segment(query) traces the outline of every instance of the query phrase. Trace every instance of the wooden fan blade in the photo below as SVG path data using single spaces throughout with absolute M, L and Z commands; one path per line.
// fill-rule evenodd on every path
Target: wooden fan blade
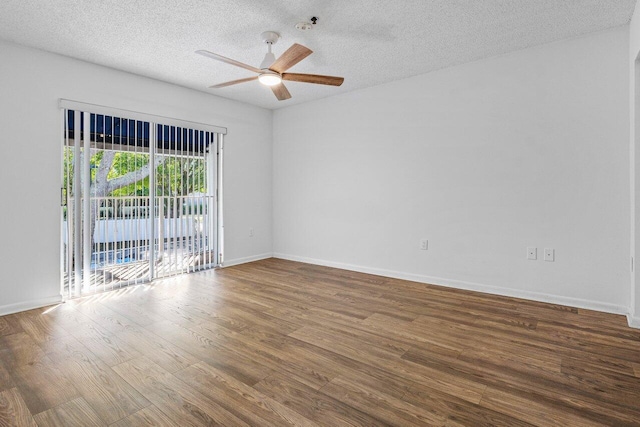
M 254 77 L 245 78 L 227 82 L 218 84 L 210 86 L 208 87 L 214 89 L 221 88 L 233 85 L 250 81 L 257 80 L 259 76 L 252 76 Z
M 291 95 L 287 89 L 284 85 L 284 84 L 280 83 L 280 84 L 272 86 L 271 87 L 272 90 L 276 97 L 281 101 L 292 98 L 291 97 Z
M 308 83 L 328 85 L 339 86 L 343 83 L 344 79 L 343 77 L 338 77 L 322 75 L 307 74 L 289 73 L 282 73 L 282 79 L 284 80 L 302 82 Z
M 260 69 L 223 56 L 204 50 L 199 50 L 195 52 L 195 53 L 215 60 L 226 63 L 236 66 L 258 73 L 262 72 Z
M 296 64 L 301 61 L 312 53 L 313 51 L 302 45 L 295 43 L 280 56 L 269 68 L 269 69 L 278 73 L 282 73 Z

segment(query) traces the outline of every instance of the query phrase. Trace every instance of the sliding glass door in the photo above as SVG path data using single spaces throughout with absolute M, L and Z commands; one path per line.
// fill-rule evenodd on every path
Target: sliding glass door
M 161 118 L 145 120 L 123 114 L 112 114 L 80 110 L 63 108 L 63 154 L 61 260 L 63 296 L 72 297 L 148 281 L 157 278 L 214 267 L 219 264 L 221 258 L 219 204 L 221 133 L 204 125 L 199 127 L 192 123 L 183 123 Z

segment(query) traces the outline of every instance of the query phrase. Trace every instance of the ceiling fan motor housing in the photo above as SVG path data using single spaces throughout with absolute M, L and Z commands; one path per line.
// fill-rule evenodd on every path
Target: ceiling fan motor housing
M 265 56 L 261 64 L 260 64 L 259 68 L 263 70 L 267 70 L 275 61 L 276 60 L 275 56 L 272 52 L 268 52 Z

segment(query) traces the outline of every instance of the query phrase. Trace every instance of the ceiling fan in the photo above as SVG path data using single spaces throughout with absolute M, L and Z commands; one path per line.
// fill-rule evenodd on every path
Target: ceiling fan
M 268 51 L 259 68 L 204 50 L 199 50 L 195 53 L 212 59 L 240 67 L 254 72 L 259 75 L 251 77 L 235 80 L 210 86 L 210 88 L 221 88 L 241 83 L 257 80 L 262 84 L 270 87 L 279 101 L 290 99 L 291 95 L 282 82 L 283 80 L 326 85 L 339 86 L 343 83 L 344 77 L 339 77 L 310 74 L 289 73 L 284 72 L 314 52 L 302 45 L 295 43 L 277 59 L 271 51 L 272 45 L 276 43 L 279 38 L 279 34 L 268 30 L 260 35 L 268 47 Z

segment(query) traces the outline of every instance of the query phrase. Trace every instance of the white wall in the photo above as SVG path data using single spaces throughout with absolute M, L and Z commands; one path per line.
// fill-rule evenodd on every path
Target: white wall
M 0 41 L 0 142 L 5 160 L 1 171 L 3 208 L 0 212 L 0 314 L 49 302 L 59 298 L 59 197 L 60 155 L 58 98 L 63 98 L 227 126 L 225 161 L 225 209 L 226 263 L 233 263 L 270 255 L 272 248 L 279 256 L 461 287 L 621 312 L 629 308 L 629 250 L 640 237 L 630 238 L 630 193 L 639 204 L 629 180 L 629 112 L 628 57 L 640 51 L 640 21 L 637 10 L 632 25 L 572 40 L 551 44 L 276 111 L 269 111 L 168 84 Z M 556 262 L 550 263 L 541 260 L 543 247 L 556 248 Z M 538 246 L 539 261 L 526 261 L 525 247 Z M 429 251 L 419 251 L 416 247 L 420 238 L 429 238 Z M 636 313 L 640 312 L 639 290 L 635 295 Z M 255 228 L 255 237 L 248 237 L 249 227 Z
M 0 145 L 3 159 L 0 174 L 2 208 L 0 212 L 0 315 L 53 301 L 59 298 L 59 195 L 61 168 L 60 114 L 57 99 L 63 98 L 227 127 L 224 166 L 225 261 L 230 263 L 271 254 L 272 198 L 271 192 L 272 112 L 188 89 L 0 41 Z M 255 236 L 250 238 L 247 232 L 251 226 L 255 229 Z
M 634 326 L 640 328 L 640 275 L 637 271 L 637 263 L 636 248 L 640 248 L 640 109 L 636 108 L 640 103 L 640 58 L 640 8 L 636 7 L 629 28 L 629 103 L 630 129 L 629 133 L 630 149 L 631 189 L 631 255 L 635 261 L 636 267 L 631 275 L 631 287 L 629 323 Z
M 430 282 L 616 312 L 627 312 L 629 303 L 630 224 L 628 136 L 628 30 L 626 26 L 583 37 L 550 44 L 275 111 L 274 116 L 274 251 L 276 256 Z M 542 261 L 544 247 L 555 248 L 556 262 Z M 526 246 L 538 247 L 538 261 L 526 260 Z M 429 238 L 429 251 L 418 250 L 419 238 Z

